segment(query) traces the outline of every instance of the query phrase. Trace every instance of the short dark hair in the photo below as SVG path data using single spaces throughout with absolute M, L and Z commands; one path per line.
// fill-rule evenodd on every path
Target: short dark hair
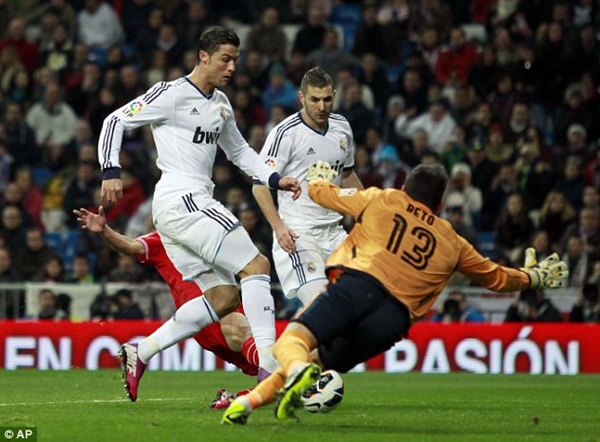
M 240 44 L 240 40 L 237 34 L 229 29 L 221 26 L 211 26 L 201 33 L 198 43 L 197 52 L 203 51 L 211 55 L 218 50 L 221 45 L 229 44 L 239 48 Z
M 307 71 L 304 75 L 301 82 L 301 90 L 304 95 L 307 91 L 309 86 L 319 88 L 324 88 L 328 86 L 334 87 L 333 81 L 331 77 L 323 68 L 317 66 Z
M 407 178 L 405 184 L 405 191 L 410 197 L 424 204 L 433 211 L 437 210 L 442 200 L 449 178 L 447 173 L 443 166 L 438 164 L 421 164 L 414 168 Z

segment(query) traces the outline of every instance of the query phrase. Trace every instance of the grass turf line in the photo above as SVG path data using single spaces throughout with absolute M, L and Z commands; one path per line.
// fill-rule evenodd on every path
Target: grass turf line
M 346 392 L 341 406 L 329 414 L 298 413 L 301 422 L 276 422 L 272 405 L 256 411 L 249 417 L 248 426 L 220 426 L 221 411 L 209 410 L 208 406 L 218 386 L 234 390 L 251 387 L 256 381 L 239 373 L 148 372 L 142 382 L 138 402 L 132 403 L 125 399 L 120 383 L 120 373 L 115 370 L 51 372 L 47 371 L 24 370 L 0 372 L 0 426 L 38 426 L 38 441 L 192 441 L 323 441 L 504 441 L 527 440 L 600 442 L 599 400 L 600 396 L 600 375 L 563 376 L 497 375 L 477 375 L 457 373 L 447 375 L 365 373 L 344 374 Z

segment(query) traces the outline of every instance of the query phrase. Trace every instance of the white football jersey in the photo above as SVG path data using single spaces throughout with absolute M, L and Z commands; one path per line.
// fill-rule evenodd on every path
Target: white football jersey
M 336 185 L 340 185 L 343 171 L 354 167 L 354 141 L 352 131 L 348 122 L 343 116 L 336 114 L 330 114 L 327 130 L 323 133 L 318 132 L 306 124 L 298 112 L 288 117 L 274 128 L 269 134 L 262 150 L 260 156 L 268 165 L 283 176 L 292 176 L 300 180 L 302 188 L 302 194 L 298 200 L 293 201 L 291 193 L 278 191 L 279 215 L 288 226 L 295 230 L 304 230 L 316 227 L 328 225 L 339 222 L 342 217 L 339 213 L 320 206 L 311 200 L 308 195 L 308 186 L 306 179 L 309 167 L 320 160 L 328 162 L 338 173 L 337 177 L 333 180 Z
M 216 88 L 211 95 L 206 95 L 186 77 L 170 82 L 159 82 L 142 95 L 109 115 L 104 121 L 98 144 L 99 161 L 103 170 L 119 166 L 119 153 L 121 146 L 123 132 L 150 123 L 157 150 L 157 165 L 162 173 L 153 197 L 153 217 L 157 215 L 186 194 L 199 191 L 211 196 L 214 186 L 211 180 L 217 145 L 225 151 L 228 159 L 250 176 L 256 177 L 266 185 L 273 172 L 247 143 L 238 130 L 231 105 L 225 94 Z

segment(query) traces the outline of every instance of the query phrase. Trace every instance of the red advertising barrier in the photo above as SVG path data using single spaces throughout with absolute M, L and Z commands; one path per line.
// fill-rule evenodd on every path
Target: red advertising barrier
M 503 373 L 528 372 L 532 374 L 561 374 L 600 373 L 600 352 L 595 351 L 600 338 L 600 326 L 591 324 L 455 324 L 419 323 L 412 327 L 409 338 L 398 343 L 389 351 L 358 366 L 355 370 L 384 370 L 388 372 L 420 371 L 427 373 L 443 373 L 453 371 L 464 371 L 476 373 Z M 0 323 L 0 368 L 11 370 L 29 368 L 44 370 L 67 370 L 73 368 L 95 369 L 117 367 L 116 354 L 120 343 L 140 339 L 155 330 L 162 323 L 137 321 L 72 323 L 68 322 L 15 322 L 5 321 Z M 166 350 L 152 360 L 149 368 L 153 370 L 174 370 L 208 371 L 220 368 L 234 369 L 200 348 L 194 340 L 188 340 L 178 345 Z M 282 331 L 287 322 L 278 320 L 278 332 Z

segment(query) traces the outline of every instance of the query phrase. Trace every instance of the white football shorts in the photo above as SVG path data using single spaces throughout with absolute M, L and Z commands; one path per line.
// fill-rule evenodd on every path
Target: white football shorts
M 273 260 L 285 297 L 294 298 L 298 289 L 306 283 L 320 279 L 326 279 L 325 272 L 325 264 L 328 257 L 343 241 L 348 236 L 342 226 L 334 225 L 321 228 L 316 228 L 303 231 L 296 231 L 300 237 L 296 241 L 296 252 L 290 254 L 282 249 L 275 238 L 273 244 Z
M 224 285 L 236 285 L 235 275 L 245 268 L 247 264 L 260 253 L 237 218 L 219 202 L 200 193 L 184 195 L 181 203 L 177 202 L 159 214 L 154 221 L 168 255 L 185 280 L 196 280 L 204 292 L 215 286 Z

